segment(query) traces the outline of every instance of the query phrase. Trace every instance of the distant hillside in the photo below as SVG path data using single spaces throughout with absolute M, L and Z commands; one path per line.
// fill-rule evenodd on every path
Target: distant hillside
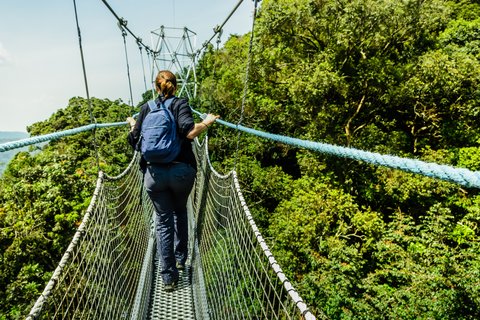
M 1 144 L 22 139 L 29 137 L 29 134 L 25 132 L 4 132 L 0 131 L 0 144 Z M 20 151 L 28 150 L 28 146 L 23 148 L 17 149 L 4 152 L 0 152 L 0 175 L 2 175 L 5 168 L 8 163 L 14 156 L 14 155 Z

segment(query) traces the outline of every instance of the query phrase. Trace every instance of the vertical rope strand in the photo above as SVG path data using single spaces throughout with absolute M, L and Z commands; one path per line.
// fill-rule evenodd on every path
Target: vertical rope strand
M 142 68 L 144 83 L 145 93 L 148 89 L 147 88 L 146 76 L 144 62 L 142 49 L 141 40 L 142 39 L 138 40 L 137 41 L 137 42 L 140 53 Z
M 129 61 L 128 56 L 126 40 L 127 33 L 124 28 L 124 27 L 127 23 L 127 21 L 122 19 L 121 22 L 118 22 L 118 25 L 122 32 L 123 41 L 124 45 L 124 49 L 126 60 L 127 74 L 129 86 L 130 100 L 130 104 L 132 108 L 132 113 L 133 111 L 134 102 L 133 100 L 132 89 L 130 73 Z
M 217 81 L 216 77 L 217 77 L 216 71 L 217 63 L 217 59 L 214 59 L 213 62 L 213 72 L 212 70 L 213 84 L 214 88 L 213 92 L 216 92 L 217 90 Z M 222 33 L 223 35 L 223 30 L 221 29 L 219 30 L 215 29 L 215 32 L 218 32 L 217 37 L 216 44 L 216 48 L 215 55 L 217 55 L 219 54 L 221 39 Z M 211 104 L 214 104 L 215 100 L 215 98 L 213 98 L 213 94 L 209 94 L 209 96 L 211 99 Z M 210 113 L 210 110 L 207 110 L 207 113 Z
M 73 0 L 75 16 L 77 30 L 79 43 L 79 46 L 81 57 L 83 74 L 86 91 L 87 98 L 89 107 L 90 121 L 91 123 L 96 125 L 96 120 L 93 115 L 93 111 L 92 102 L 90 98 L 87 78 L 86 71 L 84 56 L 82 44 L 81 33 L 79 25 L 78 15 L 77 11 L 76 0 Z M 99 172 L 100 170 L 99 155 L 98 151 L 98 147 L 96 141 L 96 128 L 93 131 L 93 143 L 95 152 L 96 164 Z
M 247 60 L 245 76 L 244 87 L 242 99 L 241 111 L 240 118 L 237 124 L 237 141 L 235 156 L 234 167 L 235 171 L 238 159 L 241 132 L 238 127 L 242 122 L 244 117 L 244 113 L 246 98 L 248 90 L 249 74 L 251 63 L 253 47 L 254 31 L 256 16 L 257 10 L 258 0 L 254 0 L 254 9 L 252 23 L 251 33 Z
M 153 51 L 149 51 L 149 70 L 151 70 L 150 83 L 151 87 L 152 99 L 156 98 L 155 97 L 155 87 L 154 83 L 155 73 L 155 57 L 156 53 Z

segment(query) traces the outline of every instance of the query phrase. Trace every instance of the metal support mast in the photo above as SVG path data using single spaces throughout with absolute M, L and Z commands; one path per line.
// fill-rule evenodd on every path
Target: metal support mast
M 170 28 L 162 26 L 158 29 L 151 31 L 152 48 L 155 50 L 153 54 L 153 61 L 152 80 L 160 70 L 169 70 L 176 74 L 178 87 L 177 92 L 177 96 L 187 97 L 190 99 L 196 97 L 197 89 L 196 64 L 196 54 L 195 50 L 196 42 L 196 33 L 190 30 L 186 27 L 182 28 Z

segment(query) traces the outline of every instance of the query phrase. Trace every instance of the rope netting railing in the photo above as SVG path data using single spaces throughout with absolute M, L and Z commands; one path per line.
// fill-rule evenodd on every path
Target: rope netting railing
M 123 173 L 116 177 L 110 177 L 100 172 L 90 204 L 74 237 L 47 285 L 26 319 L 147 319 L 153 285 L 155 242 L 153 223 L 153 208 L 142 186 L 142 172 L 137 170 L 138 154 Z M 315 319 L 276 262 L 256 226 L 241 193 L 235 171 L 223 176 L 213 169 L 209 161 L 205 138 L 203 146 L 195 143 L 199 165 L 196 184 L 190 199 L 194 206 L 190 211 L 190 242 L 195 315 L 196 319 Z
M 148 308 L 153 269 L 154 236 L 152 226 L 152 216 L 153 208 L 149 201 L 140 201 L 139 192 L 142 188 L 142 175 L 137 166 L 138 156 L 135 156 L 126 170 L 118 177 L 109 177 L 100 172 L 94 194 L 82 222 L 49 282 L 26 319 L 145 319 Z
M 204 319 L 316 319 L 292 285 L 285 276 L 269 249 L 255 223 L 243 198 L 235 171 L 223 176 L 215 171 L 209 162 L 206 139 L 203 145 L 194 144 L 199 167 L 193 198 L 197 239 L 192 258 L 194 300 L 197 318 Z

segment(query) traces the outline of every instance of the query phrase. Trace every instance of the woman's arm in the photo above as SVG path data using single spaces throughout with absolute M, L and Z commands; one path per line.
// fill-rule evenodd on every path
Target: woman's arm
M 211 114 L 207 114 L 207 116 L 202 122 L 196 123 L 195 124 L 191 131 L 187 134 L 186 138 L 190 139 L 194 139 L 196 137 L 202 132 L 205 130 L 217 120 L 220 116 Z
M 149 110 L 148 107 L 142 106 L 142 107 L 136 121 L 133 117 L 129 117 L 125 120 L 129 123 L 130 127 L 130 131 L 127 137 L 127 139 L 130 145 L 135 149 L 137 145 L 138 141 L 140 137 L 141 126 L 144 119 Z

